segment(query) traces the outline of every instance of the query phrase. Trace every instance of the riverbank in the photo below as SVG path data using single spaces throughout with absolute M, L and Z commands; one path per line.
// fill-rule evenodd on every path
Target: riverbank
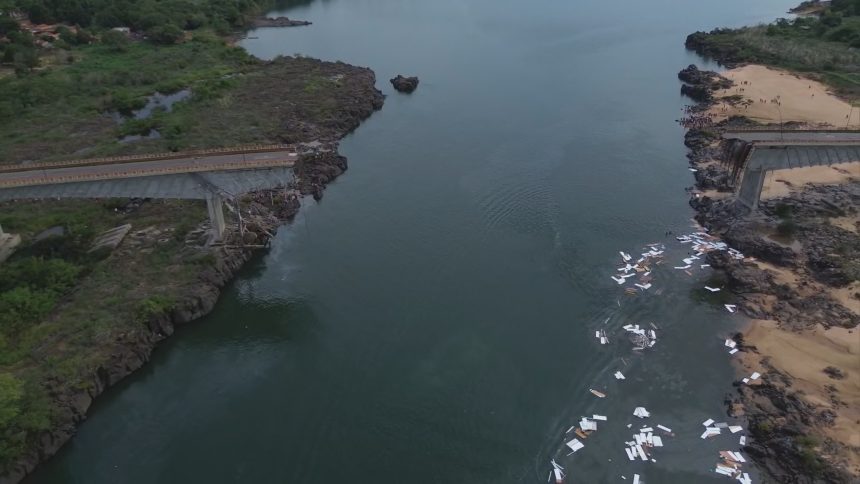
M 699 92 L 707 92 L 692 110 L 713 120 L 689 129 L 685 137 L 691 169 L 695 169 L 696 185 L 691 201 L 699 223 L 756 261 L 742 262 L 717 255 L 708 257 L 713 268 L 724 272 L 740 310 L 752 320 L 737 338 L 744 349 L 738 372 L 760 372 L 763 376 L 761 383 L 737 386 L 737 394 L 727 399 L 730 415 L 746 415 L 752 438 L 744 449 L 775 482 L 853 482 L 860 473 L 857 451 L 860 441 L 856 428 L 858 401 L 857 333 L 860 322 L 857 261 L 860 257 L 858 163 L 806 169 L 804 173 L 780 172 L 771 175 L 758 211 L 750 214 L 734 205 L 732 175 L 720 148 L 724 129 L 782 122 L 793 129 L 831 127 L 839 121 L 845 123 L 850 107 L 813 80 L 763 66 L 749 65 L 730 70 L 720 76 L 714 73 L 690 75 L 691 68 L 679 75 Z
M 101 258 L 82 258 L 75 278 L 57 294 L 57 301 L 0 336 L 0 376 L 9 396 L 1 402 L 11 417 L 0 421 L 3 436 L 0 483 L 17 483 L 70 439 L 96 396 L 145 364 L 158 343 L 172 334 L 177 327 L 211 312 L 223 287 L 299 208 L 301 195 L 320 200 L 325 186 L 347 169 L 346 158 L 337 153 L 337 142 L 384 104 L 371 69 L 301 57 L 282 57 L 269 62 L 249 58 L 237 48 L 207 41 L 164 49 L 191 54 L 202 49 L 213 55 L 241 59 L 242 69 L 211 88 L 195 82 L 196 75 L 185 76 L 192 98 L 147 118 L 126 120 L 122 128 L 170 135 L 143 138 L 133 143 L 116 143 L 117 128 L 110 116 L 96 110 L 79 119 L 79 126 L 100 126 L 104 128 L 68 138 L 74 150 L 66 143 L 47 143 L 41 134 L 26 131 L 42 114 L 31 110 L 17 128 L 28 135 L 3 138 L 9 148 L 3 161 L 9 163 L 35 159 L 60 159 L 72 154 L 145 153 L 187 147 L 212 147 L 257 142 L 309 143 L 312 147 L 296 165 L 294 185 L 275 192 L 251 194 L 233 201 L 234 208 L 242 212 L 243 230 L 231 229 L 222 244 L 212 247 L 205 244 L 207 228 L 203 203 L 142 200 L 130 201 L 40 201 L 3 204 L 0 222 L 5 230 L 24 234 L 24 244 L 0 269 L 64 259 L 69 239 L 87 249 L 99 232 L 125 223 L 132 226 L 128 236 L 113 252 Z M 56 224 L 65 235 L 51 241 L 54 251 L 44 252 L 37 235 Z M 141 44 L 135 54 L 144 57 L 164 54 Z M 47 72 L 48 79 L 69 74 L 61 72 Z M 89 59 L 96 63 L 104 52 L 94 52 Z M 28 282 L 18 278 L 12 284 L 24 287 Z M 233 227 L 236 212 L 228 212 Z

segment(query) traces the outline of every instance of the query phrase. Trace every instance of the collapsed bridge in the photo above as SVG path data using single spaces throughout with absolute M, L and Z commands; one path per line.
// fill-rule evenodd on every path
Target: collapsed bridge
M 810 130 L 778 131 L 770 129 L 730 130 L 723 134 L 723 160 L 730 166 L 732 182 L 736 188 L 737 200 L 749 209 L 753 210 L 757 208 L 767 172 L 777 170 L 826 165 L 860 161 L 860 131 L 838 130 Z
M 298 160 L 300 145 L 256 145 L 222 149 L 34 163 L 0 166 L 0 200 L 83 198 L 149 198 L 206 199 L 214 239 L 221 239 L 226 228 L 223 211 L 223 201 L 253 191 L 287 186 L 293 179 L 293 168 Z

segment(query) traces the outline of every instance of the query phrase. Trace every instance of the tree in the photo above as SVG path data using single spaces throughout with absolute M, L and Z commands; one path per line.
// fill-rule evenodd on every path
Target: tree
M 18 31 L 20 29 L 19 25 L 17 21 L 6 14 L 0 13 L 0 37 L 5 36 L 9 33 Z

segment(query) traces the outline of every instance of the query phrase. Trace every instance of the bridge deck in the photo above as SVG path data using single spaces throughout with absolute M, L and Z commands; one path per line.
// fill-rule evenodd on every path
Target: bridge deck
M 103 160 L 78 160 L 71 162 L 59 162 L 48 164 L 40 164 L 38 168 L 16 166 L 15 171 L 7 170 L 0 170 L 0 189 L 7 188 L 102 180 L 109 180 L 186 173 L 240 170 L 292 166 L 299 159 L 294 147 L 281 147 L 270 151 L 222 151 L 217 154 L 176 154 L 171 158 L 165 158 L 163 154 L 152 157 L 126 157 L 112 162 Z

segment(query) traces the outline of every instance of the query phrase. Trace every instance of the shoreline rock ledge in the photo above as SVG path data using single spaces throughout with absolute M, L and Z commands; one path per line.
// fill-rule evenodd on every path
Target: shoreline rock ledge
M 312 22 L 301 20 L 295 20 L 282 16 L 275 18 L 263 17 L 255 19 L 253 22 L 253 28 L 270 27 L 291 27 L 312 25 Z
M 413 92 L 418 86 L 419 82 L 418 77 L 406 77 L 401 75 L 397 75 L 396 77 L 391 79 L 390 81 L 395 89 L 400 92 L 409 93 Z

